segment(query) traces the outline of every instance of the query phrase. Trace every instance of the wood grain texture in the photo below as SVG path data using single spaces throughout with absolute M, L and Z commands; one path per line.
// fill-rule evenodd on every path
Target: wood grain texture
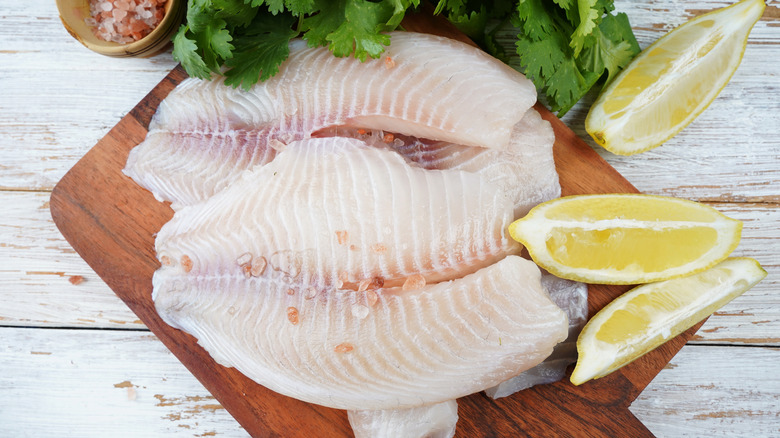
M 114 59 L 89 51 L 69 35 L 60 22 L 55 1 L 33 0 L 22 2 L 4 2 L 0 7 L 0 18 L 3 30 L 0 40 L 0 91 L 0 137 L 3 143 L 0 165 L 0 188 L 15 190 L 51 190 L 68 169 L 81 157 L 155 85 L 176 65 L 169 51 L 149 59 Z M 96 94 L 84 90 L 104 90 Z
M 106 285 L 62 237 L 54 225 L 49 210 L 49 192 L 0 192 L 0 205 L 4 205 L 3 220 L 0 225 L 0 322 L 4 325 L 24 326 L 124 328 L 144 328 L 143 324 Z
M 200 437 L 245 438 L 250 436 L 155 336 L 142 331 L 33 329 L 27 328 L 0 328 L 0 339 L 6 340 L 0 349 L 0 394 L 0 436 L 24 438 L 55 437 L 103 438 L 108 436 L 120 438 L 155 437 Z M 658 436 L 769 437 L 778 435 L 777 413 L 780 409 L 780 386 L 775 367 L 755 367 L 756 363 L 779 362 L 780 352 L 776 348 L 685 347 L 649 385 L 631 406 L 630 410 Z M 743 373 L 750 368 L 750 379 L 734 380 L 730 376 Z M 695 405 L 690 400 L 707 400 Z M 499 426 L 496 431 L 507 431 Z
M 666 367 L 633 404 L 630 410 L 660 437 L 672 436 L 681 437 L 773 437 L 780 436 L 780 376 L 774 369 L 754 367 L 756 363 L 778 363 L 780 359 L 780 348 L 757 348 L 707 347 L 685 347 Z M 744 375 L 742 379 L 722 379 L 726 375 Z M 705 403 L 692 404 L 690 400 L 701 400 Z
M 95 437 L 222 436 L 247 437 L 246 433 L 220 404 L 197 381 L 154 336 L 146 332 L 106 330 L 70 330 L 15 328 L 0 328 L 0 338 L 14 340 L 0 347 L 0 394 L 0 437 Z
M 710 205 L 728 216 L 743 222 L 742 239 L 732 255 L 755 258 L 769 274 L 764 280 L 713 314 L 692 340 L 695 344 L 719 344 L 728 343 L 740 345 L 751 345 L 780 347 L 780 274 L 780 259 L 777 254 L 780 244 L 780 208 L 774 204 L 750 204 L 714 203 Z

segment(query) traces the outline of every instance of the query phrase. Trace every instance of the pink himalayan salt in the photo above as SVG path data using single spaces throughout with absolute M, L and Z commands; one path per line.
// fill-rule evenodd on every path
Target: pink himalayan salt
M 149 34 L 161 21 L 165 13 L 165 4 L 167 0 L 90 0 L 90 17 L 85 18 L 85 23 L 92 28 L 93 32 L 97 37 L 106 41 L 111 41 L 121 44 L 137 41 Z

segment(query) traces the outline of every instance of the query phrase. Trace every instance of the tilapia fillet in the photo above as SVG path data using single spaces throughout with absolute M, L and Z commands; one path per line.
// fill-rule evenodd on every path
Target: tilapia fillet
M 522 119 L 513 128 L 507 148 L 501 149 L 466 146 L 449 142 L 429 142 L 419 141 L 395 143 L 395 150 L 411 161 L 417 163 L 427 169 L 445 169 L 460 170 L 480 175 L 487 181 L 497 185 L 505 192 L 513 206 L 515 218 L 523 216 L 532 208 L 540 203 L 559 197 L 561 191 L 553 155 L 554 133 L 549 123 L 541 118 L 540 114 L 532 108 L 528 110 Z
M 569 323 L 569 332 L 566 340 L 556 345 L 552 354 L 541 363 L 515 377 L 496 386 L 485 390 L 486 395 L 493 398 L 505 397 L 532 386 L 560 381 L 564 376 L 566 369 L 570 364 L 576 362 L 577 356 L 576 342 L 580 332 L 587 321 L 588 311 L 587 299 L 588 295 L 588 288 L 587 284 L 560 278 L 543 271 L 541 282 L 553 302 L 561 308 L 567 315 Z
M 537 92 L 525 77 L 477 49 L 455 41 L 430 35 L 401 32 L 391 34 L 392 43 L 381 59 L 358 62 L 294 40 L 278 75 L 247 90 L 227 88 L 221 80 L 185 80 L 161 103 L 144 142 L 131 151 L 124 172 L 160 200 L 172 202 L 175 217 L 158 232 L 155 248 L 162 266 L 153 275 L 153 300 L 162 320 L 193 335 L 218 363 L 233 367 L 267 388 L 305 401 L 348 410 L 357 436 L 452 436 L 457 418 L 456 398 L 498 385 L 541 363 L 567 335 L 567 316 L 542 287 L 538 266 L 518 256 L 521 246 L 506 235 L 510 222 L 533 206 L 561 194 L 552 153 L 554 135 L 550 126 L 532 107 Z M 349 130 L 346 137 L 332 130 Z
M 499 262 L 459 279 L 427 286 L 416 290 L 382 289 L 366 293 L 329 289 L 313 295 L 278 278 L 248 277 L 241 275 L 190 275 L 166 267 L 154 274 L 155 303 L 157 310 L 166 322 L 195 336 L 203 347 L 221 364 L 234 367 L 255 381 L 277 392 L 306 401 L 336 408 L 354 410 L 400 409 L 451 400 L 497 384 L 537 364 L 550 354 L 556 344 L 566 338 L 568 329 L 566 316 L 549 298 L 540 283 L 540 273 L 535 264 L 517 256 L 509 256 Z
M 512 206 L 500 188 L 471 173 L 453 170 L 427 170 L 410 164 L 395 152 L 371 147 L 356 139 L 332 137 L 310 139 L 292 143 L 269 164 L 244 173 L 240 180 L 203 203 L 181 209 L 158 233 L 156 251 L 162 263 L 195 276 L 204 276 L 241 273 L 242 257 L 251 256 L 274 274 L 290 282 L 318 288 L 334 287 L 364 290 L 368 288 L 423 285 L 460 277 L 520 251 L 520 245 L 507 236 L 506 230 L 513 219 Z
M 336 58 L 325 48 L 309 48 L 304 41 L 291 41 L 289 58 L 282 64 L 278 74 L 246 91 L 225 86 L 221 77 L 210 80 L 186 79 L 162 101 L 151 123 L 146 140 L 130 152 L 125 172 L 161 200 L 171 201 L 175 207 L 199 202 L 226 187 L 242 170 L 271 161 L 276 151 L 293 141 L 308 138 L 314 131 L 331 126 L 351 126 L 374 129 L 471 146 L 505 149 L 515 126 L 536 100 L 536 91 L 531 82 L 519 73 L 476 48 L 447 38 L 407 32 L 394 32 L 383 57 L 362 62 L 351 57 Z

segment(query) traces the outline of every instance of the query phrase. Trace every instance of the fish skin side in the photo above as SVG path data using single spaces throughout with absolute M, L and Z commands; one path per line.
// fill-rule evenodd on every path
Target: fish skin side
M 221 275 L 225 273 L 242 273 L 239 260 L 244 254 L 263 259 L 268 266 L 267 272 L 283 277 L 289 282 L 319 288 L 363 289 L 401 286 L 413 277 L 427 284 L 458 278 L 520 251 L 522 246 L 509 237 L 506 230 L 513 219 L 511 204 L 499 188 L 477 175 L 457 170 L 428 170 L 411 165 L 395 152 L 371 147 L 356 139 L 331 137 L 310 139 L 292 143 L 269 164 L 245 172 L 240 180 L 205 202 L 178 210 L 157 234 L 156 251 L 161 263 L 188 260 L 170 268 L 196 275 Z
M 250 378 L 274 391 L 302 400 L 339 409 L 358 410 L 400 409 L 447 401 L 491 387 L 541 362 L 568 333 L 566 314 L 549 299 L 540 282 L 540 272 L 534 263 L 517 256 L 508 256 L 499 262 L 459 279 L 426 286 L 418 290 L 382 289 L 375 291 L 376 301 L 372 304 L 367 294 L 350 291 L 325 290 L 313 297 L 299 290 L 289 293 L 290 285 L 281 279 L 232 275 L 186 275 L 164 268 L 154 274 L 155 306 L 166 323 L 190 333 L 222 365 L 234 367 Z M 289 309 L 295 309 L 294 324 Z
M 174 209 L 202 201 L 230 184 L 242 170 L 267 163 L 289 142 L 307 138 L 315 131 L 331 126 L 354 126 L 473 146 L 506 149 L 514 127 L 536 100 L 536 91 L 531 82 L 521 74 L 476 48 L 447 38 L 408 32 L 394 32 L 383 58 L 361 62 L 351 57 L 336 58 L 326 48 L 309 48 L 304 41 L 293 41 L 289 58 L 283 63 L 278 74 L 246 91 L 225 86 L 221 78 L 211 80 L 187 79 L 174 89 L 161 103 L 151 122 L 146 140 L 131 151 L 124 172 L 163 201 L 170 201 Z

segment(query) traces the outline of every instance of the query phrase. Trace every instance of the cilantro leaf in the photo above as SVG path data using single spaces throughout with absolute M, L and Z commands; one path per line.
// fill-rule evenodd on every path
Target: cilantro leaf
M 253 7 L 242 0 L 210 0 L 215 11 L 214 16 L 215 19 L 224 19 L 229 27 L 244 27 L 250 24 L 257 13 L 258 9 Z
M 285 5 L 288 11 L 294 16 L 299 16 L 312 13 L 316 11 L 315 6 L 315 0 L 285 0 Z
M 484 37 L 484 33 L 489 16 L 483 5 L 480 11 L 473 11 L 470 13 L 465 13 L 459 16 L 449 16 L 449 21 L 453 23 L 459 30 L 468 36 L 473 40 L 482 41 Z
M 548 98 L 552 111 L 558 111 L 560 117 L 581 98 L 598 78 L 601 74 L 597 74 L 594 79 L 592 74 L 583 75 L 578 66 L 564 34 L 557 32 L 542 40 L 536 41 L 525 38 L 518 40 L 517 46 L 521 64 L 524 68 L 527 76 L 533 81 L 537 88 L 544 91 Z
M 251 0 L 250 5 L 253 7 L 259 7 L 265 5 L 268 11 L 272 13 L 272 15 L 276 15 L 283 11 L 285 6 L 284 4 L 284 0 Z
M 392 16 L 386 21 L 385 30 L 390 31 L 396 29 L 400 24 L 404 17 L 407 10 L 412 6 L 416 7 L 420 5 L 420 0 L 386 0 L 393 9 Z
M 190 76 L 205 79 L 210 77 L 211 72 L 201 56 L 198 52 L 198 47 L 195 40 L 188 38 L 187 34 L 189 30 L 187 25 L 181 25 L 173 39 L 174 44 L 173 55 L 174 60 L 178 61 Z
M 619 70 L 626 66 L 640 51 L 639 47 L 632 32 L 626 15 L 622 13 L 615 15 L 606 15 L 603 20 L 593 33 L 597 41 L 594 46 L 583 51 L 581 58 L 582 65 L 590 71 L 599 72 L 607 71 L 608 75 L 605 83 L 609 83 Z
M 225 65 L 230 68 L 224 73 L 226 77 L 225 83 L 234 87 L 241 86 L 246 90 L 259 81 L 264 81 L 277 73 L 281 64 L 289 55 L 289 41 L 297 35 L 297 31 L 292 29 L 292 24 L 296 21 L 290 14 L 281 14 L 274 16 L 270 13 L 263 12 L 258 14 L 249 26 L 236 35 L 236 42 L 232 57 L 226 60 Z
M 557 111 L 560 118 L 604 76 L 608 81 L 639 52 L 634 36 L 625 14 L 611 15 L 614 8 L 613 0 L 519 0 L 516 13 L 511 22 L 518 33 L 516 48 L 520 70 L 526 74 L 546 97 L 547 102 L 553 111 Z
M 194 38 L 202 53 L 202 58 L 206 66 L 213 71 L 218 71 L 221 64 L 224 60 L 232 56 L 233 45 L 230 44 L 232 37 L 226 28 L 226 21 L 219 19 L 215 19 L 200 27 L 199 32 L 194 32 Z
M 586 44 L 586 37 L 591 34 L 601 16 L 600 11 L 595 8 L 597 0 L 578 0 L 577 4 L 578 8 L 578 16 L 579 22 L 571 36 L 571 40 L 570 44 L 574 51 L 574 57 L 578 56 Z
M 362 0 L 338 0 L 334 1 L 316 0 L 321 8 L 317 14 L 306 18 L 302 21 L 300 30 L 304 32 L 303 37 L 310 46 L 318 46 L 327 45 L 335 56 L 347 56 L 352 55 L 363 61 L 369 56 L 376 58 L 384 51 L 384 46 L 389 45 L 390 37 L 380 32 L 388 29 L 388 24 L 395 16 L 395 7 L 391 1 L 370 2 Z
M 440 0 L 437 5 L 433 13 L 437 15 L 445 11 L 446 11 L 451 15 L 458 16 L 464 13 L 466 4 L 466 0 Z
M 556 25 L 552 16 L 547 10 L 542 0 L 519 0 L 517 7 L 517 15 L 514 24 L 522 29 L 524 35 L 533 40 L 541 40 L 556 32 Z
M 192 0 L 188 2 L 188 7 L 186 15 L 188 29 L 192 32 L 199 32 L 212 20 L 214 11 L 211 7 L 211 0 Z
M 347 56 L 353 53 L 355 57 L 364 62 L 369 55 L 376 58 L 384 51 L 384 46 L 390 45 L 390 36 L 380 33 L 384 26 L 391 17 L 393 12 L 389 3 L 384 1 L 375 3 L 358 0 L 347 0 L 344 10 L 344 19 L 342 24 L 326 38 L 330 43 L 330 50 L 337 56 Z

